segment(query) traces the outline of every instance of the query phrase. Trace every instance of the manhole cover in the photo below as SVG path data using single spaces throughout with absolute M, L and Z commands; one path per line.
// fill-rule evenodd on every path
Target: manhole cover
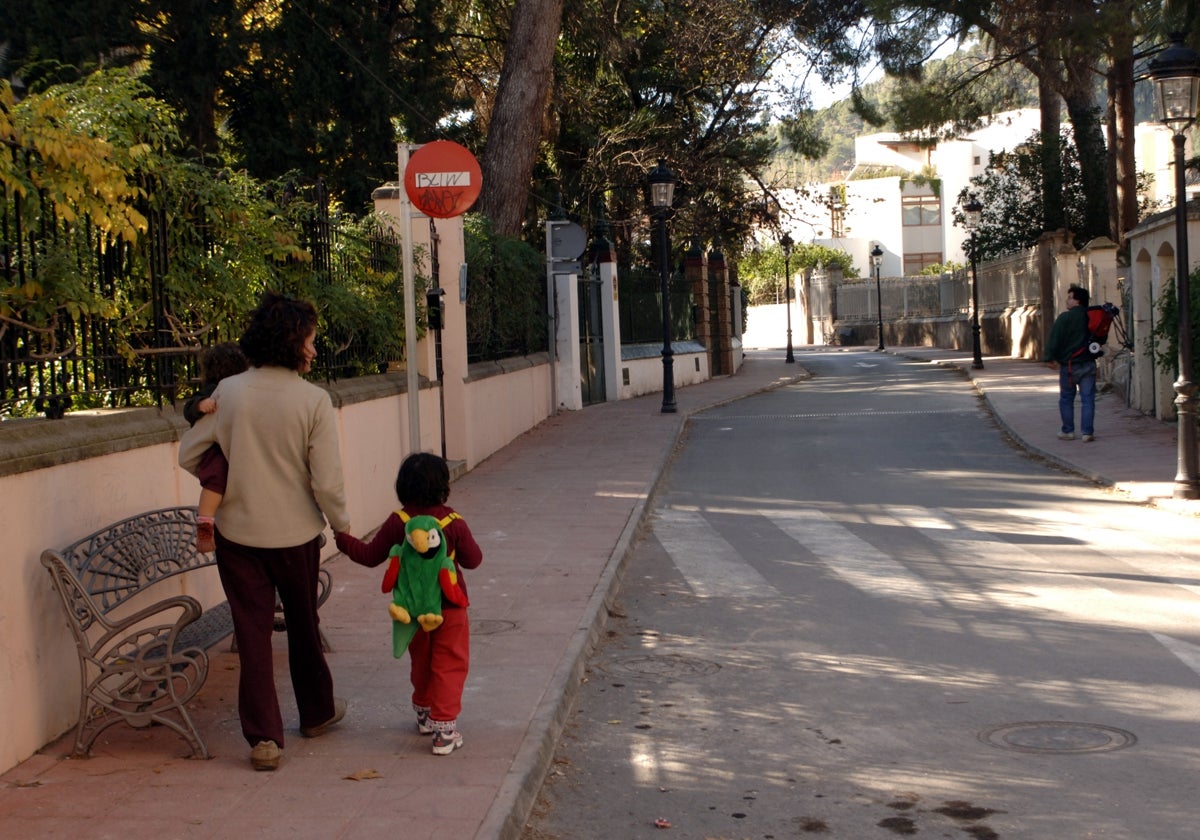
M 685 678 L 710 675 L 719 671 L 721 667 L 717 663 L 689 656 L 676 654 L 649 654 L 606 661 L 601 665 L 602 669 L 611 675 L 623 675 L 633 677 L 672 678 Z
M 1137 740 L 1133 733 L 1112 727 L 1094 724 L 1057 721 L 1033 721 L 1008 724 L 993 727 L 980 733 L 980 739 L 993 746 L 1028 753 L 1044 753 L 1073 754 L 1112 751 L 1134 745 Z
M 516 622 L 501 620 L 493 620 L 483 619 L 471 621 L 470 630 L 472 635 L 494 635 L 510 631 L 516 629 Z

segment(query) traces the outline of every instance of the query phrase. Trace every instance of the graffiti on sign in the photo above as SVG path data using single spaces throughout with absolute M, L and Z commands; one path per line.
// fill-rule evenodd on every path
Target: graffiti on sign
M 420 147 L 411 157 L 405 171 L 405 189 L 414 206 L 427 215 L 437 218 L 449 218 L 467 212 L 480 194 L 482 178 L 478 162 L 467 148 L 450 141 L 436 141 Z

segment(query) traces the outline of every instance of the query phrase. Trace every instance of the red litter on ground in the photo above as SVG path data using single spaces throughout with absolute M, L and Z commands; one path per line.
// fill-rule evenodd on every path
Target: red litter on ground
M 406 193 L 413 205 L 423 213 L 434 218 L 449 218 L 460 215 L 469 210 L 480 194 L 482 183 L 481 167 L 475 157 L 468 149 L 454 142 L 442 140 L 423 145 L 412 154 L 405 169 L 404 182 Z

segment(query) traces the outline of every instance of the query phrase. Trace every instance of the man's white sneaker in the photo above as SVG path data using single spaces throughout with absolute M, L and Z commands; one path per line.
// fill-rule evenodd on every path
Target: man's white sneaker
M 1084 434 L 1081 438 L 1083 442 L 1092 442 L 1095 440 L 1095 436 L 1091 434 Z
M 1056 436 L 1061 440 L 1074 440 L 1076 436 L 1071 432 L 1061 432 Z

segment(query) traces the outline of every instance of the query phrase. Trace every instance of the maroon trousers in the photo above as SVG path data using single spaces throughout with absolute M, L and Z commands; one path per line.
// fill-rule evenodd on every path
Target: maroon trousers
M 290 674 L 302 727 L 318 726 L 334 716 L 333 678 L 326 661 L 319 634 L 317 602 L 320 540 L 288 548 L 261 548 L 245 546 L 224 538 L 216 531 L 218 573 L 231 608 L 240 663 L 238 708 L 244 737 L 251 746 L 268 739 L 284 747 L 284 729 L 274 679 L 272 643 L 275 611 L 275 594 L 278 589 L 286 621 Z

